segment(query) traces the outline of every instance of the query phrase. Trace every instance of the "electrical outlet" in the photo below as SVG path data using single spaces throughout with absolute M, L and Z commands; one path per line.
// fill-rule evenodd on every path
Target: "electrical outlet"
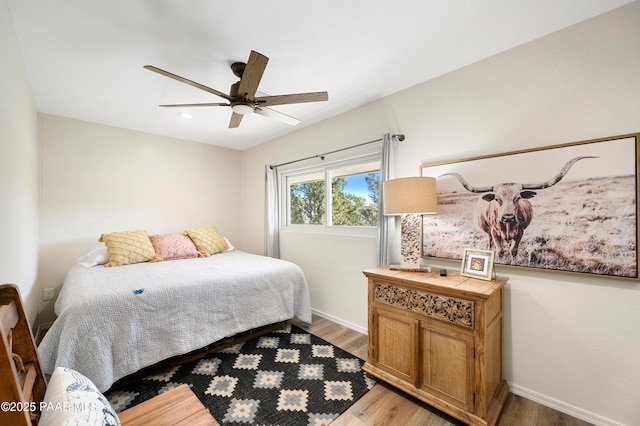
M 43 301 L 50 301 L 54 299 L 54 289 L 52 288 L 47 288 L 43 290 Z

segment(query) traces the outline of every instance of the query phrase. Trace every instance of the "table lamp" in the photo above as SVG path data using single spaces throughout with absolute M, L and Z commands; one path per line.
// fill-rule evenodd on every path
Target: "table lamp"
M 421 224 L 421 215 L 428 214 L 435 214 L 437 206 L 436 179 L 431 177 L 409 177 L 393 179 L 383 182 L 383 211 L 385 215 L 401 215 L 401 265 L 391 265 L 391 269 L 411 271 L 423 271 L 427 269 L 420 266 Z

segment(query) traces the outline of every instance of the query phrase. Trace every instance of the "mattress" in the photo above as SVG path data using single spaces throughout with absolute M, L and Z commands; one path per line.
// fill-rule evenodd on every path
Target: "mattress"
M 295 317 L 306 323 L 312 322 L 308 287 L 302 269 L 290 262 L 235 250 L 204 258 L 175 260 L 153 263 L 143 263 L 107 268 L 103 266 L 85 267 L 76 264 L 68 271 L 60 294 L 55 305 L 56 319 L 38 347 L 39 354 L 44 372 L 51 374 L 55 367 L 62 366 L 74 369 L 89 377 L 101 391 L 107 391 L 116 380 L 168 358 L 197 350 L 226 337 L 258 327 L 290 319 Z

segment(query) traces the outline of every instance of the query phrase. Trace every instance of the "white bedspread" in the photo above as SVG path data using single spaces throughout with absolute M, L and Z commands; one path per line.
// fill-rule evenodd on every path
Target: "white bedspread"
M 58 317 L 43 339 L 38 349 L 44 372 L 51 374 L 57 365 L 74 369 L 88 376 L 101 391 L 106 391 L 118 379 L 165 359 L 201 348 L 221 339 L 250 329 L 296 317 L 309 324 L 311 315 L 308 287 L 301 269 L 293 263 L 238 251 L 231 251 L 205 258 L 176 260 L 154 263 L 145 263 L 107 268 L 100 266 L 87 268 L 77 265 L 70 269 L 55 305 L 55 311 Z

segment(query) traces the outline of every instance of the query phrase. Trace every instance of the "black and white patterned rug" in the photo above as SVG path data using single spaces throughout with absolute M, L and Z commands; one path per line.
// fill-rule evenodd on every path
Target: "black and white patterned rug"
M 184 383 L 189 384 L 192 390 L 221 425 L 328 425 L 369 390 L 376 383 L 362 371 L 363 360 L 293 325 L 288 325 L 284 328 L 208 355 L 202 359 L 150 375 L 135 383 L 111 391 L 105 394 L 112 405 L 118 412 L 147 400 L 158 394 Z

